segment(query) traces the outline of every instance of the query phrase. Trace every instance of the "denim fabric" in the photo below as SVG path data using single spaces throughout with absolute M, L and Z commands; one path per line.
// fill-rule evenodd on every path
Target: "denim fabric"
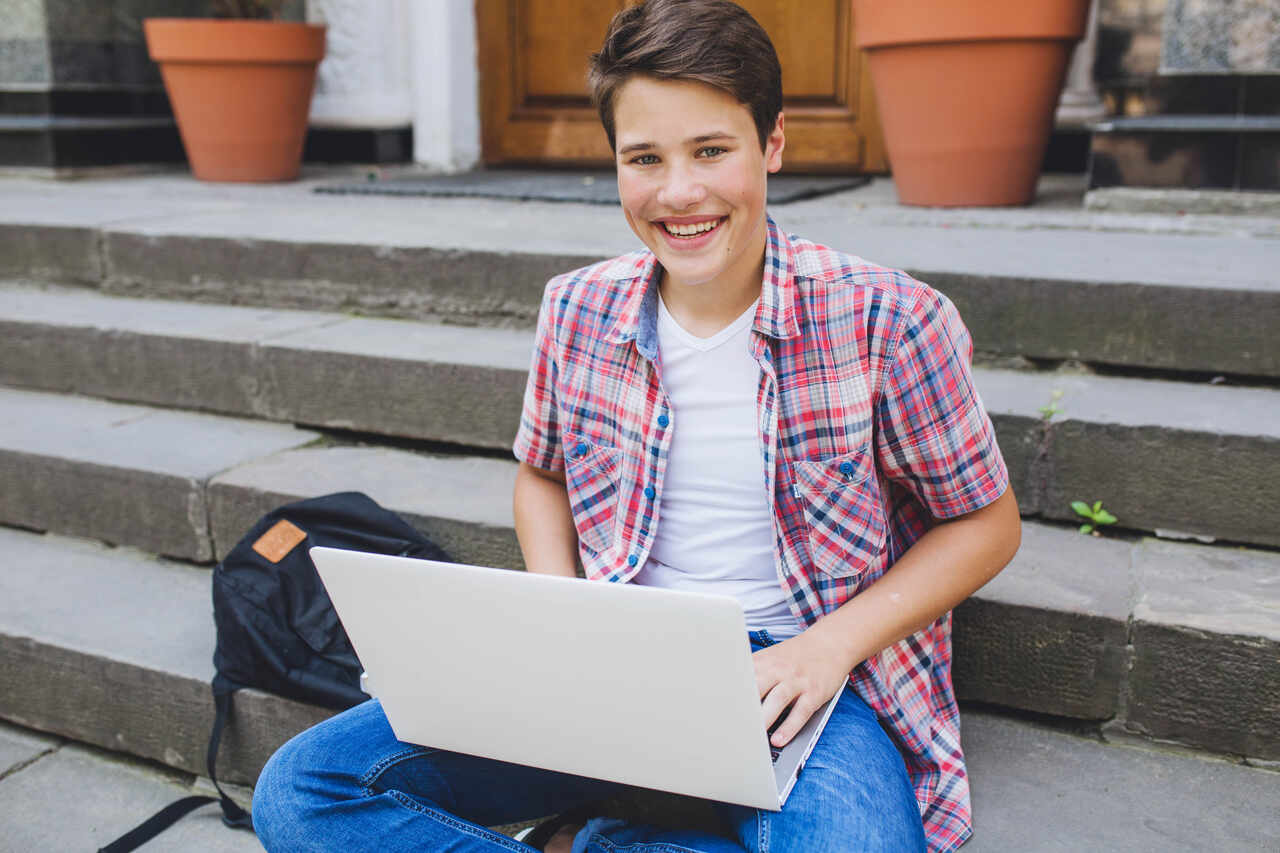
M 268 851 L 447 851 L 451 853 L 529 852 L 530 847 L 483 827 L 532 820 L 624 792 L 626 786 L 398 742 L 376 699 L 354 707 L 294 737 L 273 755 L 259 777 L 253 800 L 253 821 L 260 840 Z M 593 818 L 576 836 L 573 853 L 794 853 L 805 851 L 921 851 L 926 848 L 919 810 L 901 757 L 867 705 L 847 686 L 781 813 L 722 803 L 715 806 L 727 826 L 725 835 L 631 824 L 609 818 Z M 773 642 L 765 631 L 751 632 L 753 651 Z

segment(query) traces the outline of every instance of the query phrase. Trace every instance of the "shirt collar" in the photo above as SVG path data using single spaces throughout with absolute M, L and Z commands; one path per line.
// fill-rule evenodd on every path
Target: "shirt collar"
M 763 335 L 782 339 L 794 337 L 800 333 L 796 311 L 796 290 L 793 248 L 786 234 L 781 231 L 771 217 L 766 217 L 767 230 L 761 294 L 752 328 Z M 612 342 L 620 344 L 635 340 L 641 354 L 650 359 L 657 357 L 657 303 L 661 269 L 653 252 L 645 252 L 640 262 L 628 266 L 625 274 L 617 277 L 634 282 L 619 312 L 617 321 L 607 336 Z

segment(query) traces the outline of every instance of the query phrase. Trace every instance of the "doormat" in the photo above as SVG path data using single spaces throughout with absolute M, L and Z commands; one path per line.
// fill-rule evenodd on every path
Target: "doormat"
M 532 201 L 570 202 L 609 205 L 619 205 L 615 174 L 611 171 L 481 170 L 453 175 L 390 175 L 365 181 L 318 186 L 314 192 L 331 194 L 456 197 L 472 197 Z M 870 181 L 864 176 L 771 175 L 768 180 L 768 203 L 773 206 L 861 187 Z

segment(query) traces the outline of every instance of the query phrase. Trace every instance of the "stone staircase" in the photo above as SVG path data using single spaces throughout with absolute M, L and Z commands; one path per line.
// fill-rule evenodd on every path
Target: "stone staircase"
M 213 710 L 208 690 L 213 642 L 208 569 L 262 513 L 283 502 L 345 489 L 364 490 L 466 561 L 520 569 L 509 500 L 516 465 L 510 456 L 542 282 L 551 274 L 628 247 L 594 210 L 571 206 L 460 202 L 351 204 L 261 190 L 251 205 L 213 190 L 191 200 L 116 184 L 20 197 L 0 218 L 0 599 L 0 683 L 0 718 L 199 775 Z M 975 379 L 997 430 L 1025 518 L 1023 547 L 1011 566 L 956 611 L 955 685 L 966 707 L 1028 717 L 1110 741 L 1168 742 L 1254 766 L 1280 767 L 1280 486 L 1280 294 L 1270 270 L 1277 242 L 1231 235 L 1150 233 L 1150 219 L 1128 219 L 1133 229 L 952 227 L 945 222 L 862 221 L 838 202 L 784 208 L 786 227 L 917 273 L 957 301 L 982 352 Z M 275 746 L 328 712 L 248 690 L 223 745 L 220 776 L 249 785 Z M 1280 791 L 1280 774 L 1251 769 L 1261 817 L 1248 839 L 1280 839 L 1280 820 L 1261 805 Z M 1080 536 L 1069 503 L 1101 500 L 1121 521 L 1101 539 Z M 995 738 L 972 762 L 1000 774 Z M 1132 850 L 1156 843 L 1136 826 Z M 1030 808 L 989 798 L 992 811 Z M 577 255 L 565 233 L 581 232 Z

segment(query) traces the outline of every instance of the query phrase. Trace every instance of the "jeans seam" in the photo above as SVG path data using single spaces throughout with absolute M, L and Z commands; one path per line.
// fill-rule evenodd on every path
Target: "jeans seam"
M 756 809 L 757 833 L 757 846 L 759 853 L 768 853 L 769 849 L 769 823 L 768 816 L 764 814 L 761 810 Z
M 427 747 L 410 747 L 404 750 L 382 758 L 369 769 L 360 779 L 359 784 L 367 794 L 375 793 L 372 785 L 380 776 L 393 766 L 406 760 L 431 754 L 439 750 Z
M 388 789 L 387 793 L 401 805 L 435 820 L 454 829 L 485 840 L 493 842 L 511 851 L 526 851 L 530 849 L 528 846 L 511 838 L 463 821 L 446 812 L 429 808 L 414 800 L 402 792 Z
M 684 846 L 671 844 L 666 842 L 635 842 L 627 844 L 619 844 L 600 834 L 593 834 L 587 848 L 593 844 L 610 851 L 634 851 L 646 853 L 698 853 L 698 851 Z

